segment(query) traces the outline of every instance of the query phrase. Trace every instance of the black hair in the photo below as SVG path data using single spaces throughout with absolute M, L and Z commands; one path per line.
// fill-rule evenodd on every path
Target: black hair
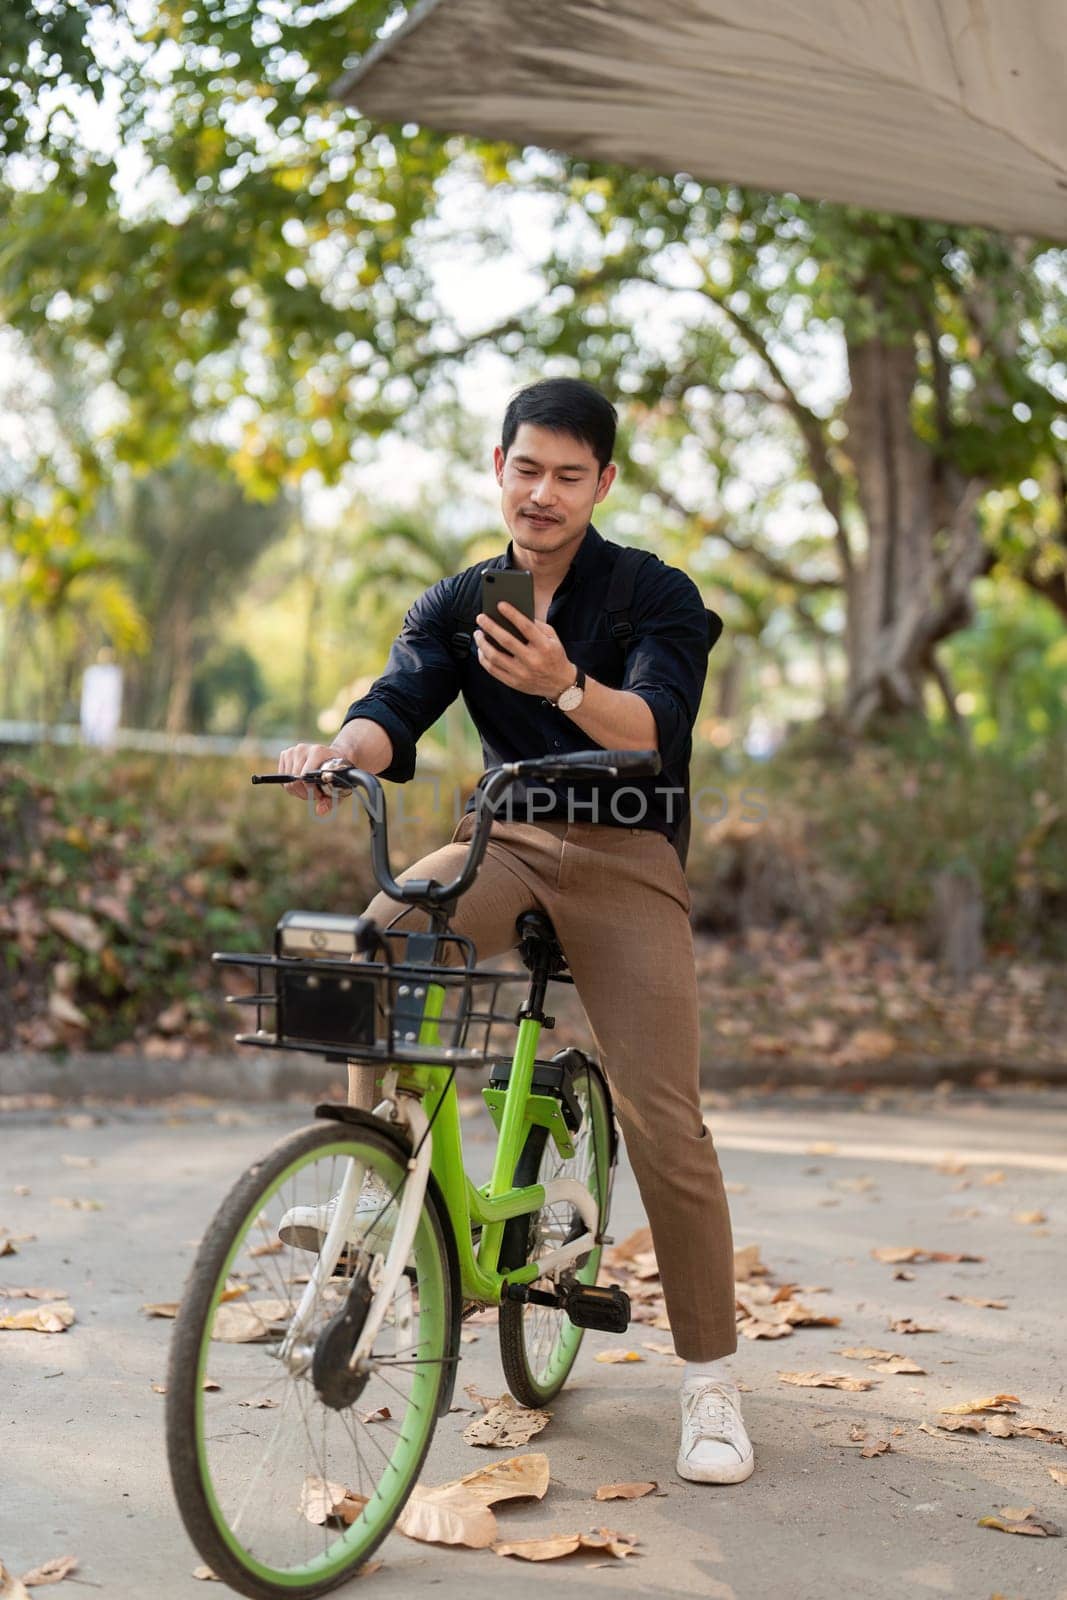
M 616 437 L 617 411 L 602 393 L 585 381 L 568 378 L 548 378 L 522 388 L 511 399 L 504 414 L 501 445 L 506 457 L 521 424 L 527 423 L 568 435 L 588 445 L 595 455 L 602 473 L 611 461 Z

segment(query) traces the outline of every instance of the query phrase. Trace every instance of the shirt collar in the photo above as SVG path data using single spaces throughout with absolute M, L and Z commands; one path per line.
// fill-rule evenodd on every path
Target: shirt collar
M 574 557 L 556 592 L 560 593 L 574 582 L 579 581 L 598 565 L 603 553 L 605 541 L 592 524 L 590 523 Z M 506 568 L 513 568 L 517 565 L 514 559 L 513 541 L 509 540 L 502 564 Z

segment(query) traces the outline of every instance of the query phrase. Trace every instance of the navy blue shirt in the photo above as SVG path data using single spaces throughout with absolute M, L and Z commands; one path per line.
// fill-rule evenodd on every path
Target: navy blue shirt
M 672 839 L 688 809 L 688 771 L 694 727 L 706 675 L 709 649 L 706 613 L 700 593 L 686 573 L 657 561 L 643 561 L 637 572 L 630 617 L 635 632 L 625 653 L 611 635 L 604 607 L 610 576 L 621 547 L 603 538 L 591 524 L 568 570 L 552 598 L 547 616 L 572 662 L 605 686 L 635 693 L 649 705 L 655 720 L 663 772 L 653 778 L 622 777 L 591 782 L 517 785 L 496 814 L 505 820 L 535 821 L 546 818 L 655 829 Z M 382 776 L 401 783 L 414 777 L 416 741 L 461 693 L 481 740 L 486 767 L 547 754 L 602 748 L 569 717 L 540 696 L 519 691 L 492 677 L 479 663 L 474 644 L 462 663 L 453 656 L 452 635 L 465 623 L 452 607 L 459 576 L 441 579 L 415 600 L 390 651 L 385 671 L 348 710 L 345 721 L 363 717 L 379 724 L 392 740 L 393 760 Z M 516 566 L 510 541 L 505 553 L 487 566 L 502 568 Z

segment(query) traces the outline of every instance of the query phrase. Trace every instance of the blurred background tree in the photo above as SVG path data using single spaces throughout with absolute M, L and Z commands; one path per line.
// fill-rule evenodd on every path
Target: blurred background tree
M 415 593 L 502 545 L 489 457 L 508 392 L 542 374 L 584 375 L 618 401 L 620 478 L 598 524 L 687 568 L 726 622 L 697 729 L 695 781 L 731 801 L 698 817 L 690 862 L 697 930 L 799 929 L 803 939 L 845 941 L 845 998 L 851 1002 L 854 941 L 870 936 L 872 1010 L 886 985 L 880 938 L 892 926 L 925 941 L 935 879 L 964 862 L 977 874 L 995 953 L 1062 953 L 1067 902 L 1067 467 L 1066 254 L 1044 243 L 647 173 L 363 120 L 332 102 L 329 86 L 407 6 L 394 0 L 142 0 L 11 0 L 0 40 L 0 714 L 9 719 L 75 720 L 82 671 L 105 653 L 125 666 L 127 726 L 287 740 L 329 735 L 377 670 Z M 51 793 L 47 751 L 7 816 L 3 861 L 22 905 L 115 904 L 132 853 L 135 883 L 121 960 L 86 954 L 77 997 L 105 1039 L 145 1024 L 162 982 L 198 988 L 189 963 L 203 933 L 258 938 L 297 884 L 309 903 L 350 907 L 362 857 L 350 840 L 342 872 L 286 812 L 284 869 L 248 805 L 245 756 L 228 771 L 90 757 L 78 782 Z M 464 787 L 481 759 L 468 720 L 456 705 L 420 746 L 421 767 Z M 41 926 L 31 982 L 45 999 L 56 949 Z M 401 837 L 405 851 L 440 842 L 441 819 Z M 746 785 L 764 797 L 762 820 L 737 812 Z M 41 805 L 52 830 L 51 859 L 33 845 Z M 91 850 L 83 814 L 115 836 Z M 721 1014 L 754 987 L 748 969 Z M 1004 1019 L 988 1015 L 993 1049 Z

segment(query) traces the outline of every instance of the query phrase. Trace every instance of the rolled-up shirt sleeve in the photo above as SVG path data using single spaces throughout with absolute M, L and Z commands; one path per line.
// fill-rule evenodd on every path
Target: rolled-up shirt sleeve
M 705 681 L 709 654 L 707 617 L 701 594 L 688 576 L 674 568 L 661 568 L 653 570 L 647 583 L 638 582 L 630 616 L 636 634 L 628 652 L 621 688 L 640 696 L 652 711 L 657 729 L 659 754 L 664 767 L 686 763 Z
M 451 612 L 448 603 L 449 580 L 442 580 L 423 593 L 407 612 L 399 635 L 393 642 L 385 668 L 366 694 L 349 706 L 343 725 L 359 717 L 378 723 L 390 737 L 394 759 L 380 776 L 395 782 L 406 782 L 415 775 L 416 745 L 422 735 L 457 697 L 460 685 L 457 665 L 450 651 Z

